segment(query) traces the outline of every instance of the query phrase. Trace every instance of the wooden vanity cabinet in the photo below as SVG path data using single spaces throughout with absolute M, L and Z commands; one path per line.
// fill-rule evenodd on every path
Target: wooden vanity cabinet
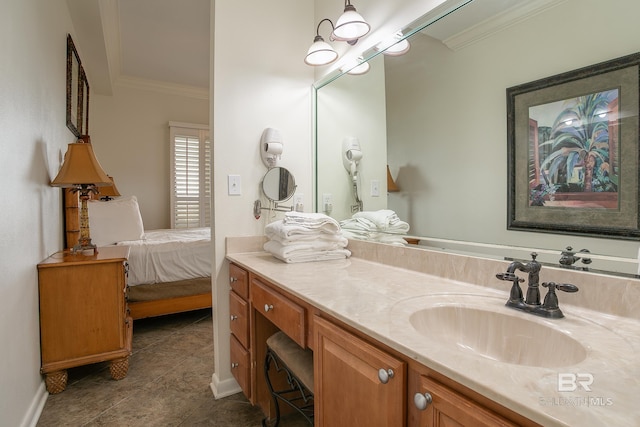
M 229 264 L 229 271 L 230 288 L 229 299 L 230 321 L 230 354 L 231 372 L 241 388 L 246 397 L 253 403 L 251 354 L 250 323 L 249 280 L 249 276 L 248 272 L 234 264 Z
M 274 417 L 274 407 L 264 379 L 264 362 L 267 338 L 280 329 L 304 348 L 311 348 L 314 353 L 315 411 L 314 426 L 319 427 L 352 426 L 375 427 L 426 427 L 485 426 L 498 427 L 517 426 L 536 427 L 540 426 L 403 355 L 324 313 L 266 280 L 235 265 L 230 263 L 231 358 L 233 374 L 250 402 L 259 407 L 267 417 Z M 432 401 L 423 411 L 417 408 L 413 400 L 416 393 L 429 393 Z M 287 413 L 286 404 L 280 407 Z
M 361 339 L 332 323 L 319 317 L 314 317 L 315 332 L 314 372 L 315 392 L 315 427 L 327 426 L 400 427 L 405 425 L 404 417 L 406 381 L 406 364 L 401 360 Z
M 445 427 L 462 426 L 485 427 L 540 427 L 539 425 L 481 396 L 443 376 L 437 374 L 422 365 L 412 364 L 409 369 L 408 379 L 407 412 L 408 416 L 407 427 Z

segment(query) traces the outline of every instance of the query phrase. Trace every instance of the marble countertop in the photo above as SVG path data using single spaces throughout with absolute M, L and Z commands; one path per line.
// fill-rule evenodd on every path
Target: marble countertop
M 640 392 L 640 321 L 561 303 L 565 319 L 546 319 L 503 307 L 509 291 L 489 288 L 353 257 L 344 260 L 286 264 L 265 252 L 227 253 L 227 259 L 275 283 L 288 292 L 370 336 L 374 339 L 544 426 L 638 426 L 640 421 L 640 407 L 637 403 Z M 440 299 L 444 302 L 464 301 L 469 306 L 477 299 L 484 309 L 526 319 L 534 327 L 551 327 L 579 341 L 586 350 L 586 359 L 568 366 L 554 367 L 526 366 L 498 361 L 450 346 L 436 345 L 413 328 L 409 321 L 411 313 Z

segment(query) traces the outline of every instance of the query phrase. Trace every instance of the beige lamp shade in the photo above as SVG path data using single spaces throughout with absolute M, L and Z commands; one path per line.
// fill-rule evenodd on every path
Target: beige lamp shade
M 393 179 L 388 165 L 387 166 L 387 191 L 390 192 L 397 192 L 401 190 L 399 188 Z
M 101 198 L 105 198 L 109 199 L 113 197 L 116 197 L 121 196 L 115 184 L 113 177 L 109 176 L 107 177 L 111 180 L 111 184 L 107 186 L 101 187 L 98 192 L 100 197 Z
M 91 185 L 99 187 L 112 185 L 112 181 L 103 170 L 95 156 L 92 148 L 91 143 L 77 142 L 68 144 L 68 149 L 65 155 L 64 162 L 58 174 L 51 183 L 52 186 L 71 188 L 81 185 Z

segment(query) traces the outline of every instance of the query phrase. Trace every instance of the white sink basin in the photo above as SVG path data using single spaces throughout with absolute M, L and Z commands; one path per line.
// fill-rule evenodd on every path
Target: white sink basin
M 481 356 L 503 362 L 521 365 L 543 367 L 559 367 L 573 365 L 586 359 L 587 352 L 583 345 L 571 337 L 560 331 L 542 324 L 514 315 L 452 304 L 432 307 L 420 310 L 411 314 L 409 320 L 417 332 L 442 345 L 454 346 L 462 351 L 471 352 Z

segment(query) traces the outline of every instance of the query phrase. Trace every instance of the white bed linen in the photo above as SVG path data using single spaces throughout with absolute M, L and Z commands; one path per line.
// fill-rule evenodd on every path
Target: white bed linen
M 130 247 L 128 282 L 130 286 L 144 284 L 168 282 L 201 277 L 209 277 L 211 273 L 212 253 L 210 227 L 205 228 L 185 229 L 162 229 L 145 231 L 142 240 L 119 241 L 117 245 L 125 245 Z

